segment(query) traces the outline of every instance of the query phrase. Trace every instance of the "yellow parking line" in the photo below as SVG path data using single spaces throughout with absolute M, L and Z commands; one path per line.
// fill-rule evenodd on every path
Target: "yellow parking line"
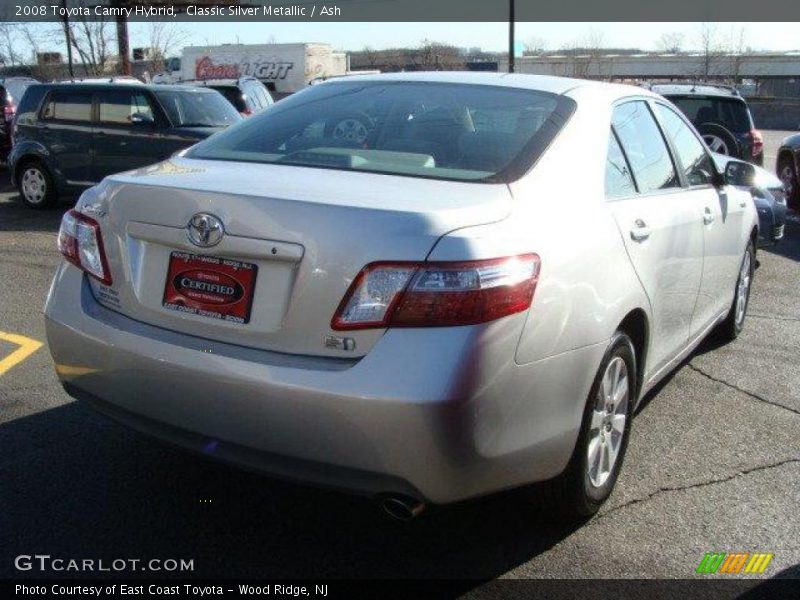
M 14 344 L 20 346 L 10 354 L 0 361 L 0 376 L 38 350 L 43 344 L 38 341 L 19 335 L 0 331 L 0 339 Z

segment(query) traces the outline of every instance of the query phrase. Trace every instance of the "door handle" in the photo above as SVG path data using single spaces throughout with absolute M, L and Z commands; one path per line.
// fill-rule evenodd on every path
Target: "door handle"
M 642 219 L 636 219 L 634 223 L 634 227 L 630 231 L 631 238 L 635 241 L 641 241 L 645 240 L 650 237 L 651 231 L 650 229 Z
M 708 225 L 712 224 L 715 220 L 715 217 L 710 208 L 706 207 L 704 211 L 703 220 L 704 224 Z

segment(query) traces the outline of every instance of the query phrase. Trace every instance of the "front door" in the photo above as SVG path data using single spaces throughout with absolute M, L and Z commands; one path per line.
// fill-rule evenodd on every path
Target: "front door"
M 749 192 L 729 186 L 716 187 L 714 180 L 715 165 L 700 137 L 685 118 L 668 105 L 658 101 L 653 105 L 664 132 L 673 149 L 676 160 L 683 175 L 687 193 L 691 195 L 702 212 L 701 217 L 704 241 L 704 261 L 702 281 L 692 321 L 692 335 L 700 334 L 730 307 L 738 272 L 744 249 L 739 247 L 744 211 L 750 199 Z

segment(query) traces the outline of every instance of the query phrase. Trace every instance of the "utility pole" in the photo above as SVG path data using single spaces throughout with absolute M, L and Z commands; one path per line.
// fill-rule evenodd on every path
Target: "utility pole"
M 508 73 L 515 73 L 515 46 L 514 39 L 515 35 L 514 31 L 515 19 L 515 0 L 509 0 L 509 30 L 508 53 Z
M 127 18 L 123 15 L 118 15 L 116 18 L 116 27 L 118 46 L 118 53 L 120 58 L 121 72 L 122 75 L 131 75 L 132 73 L 131 65 L 130 61 L 129 42 L 127 22 Z
M 72 40 L 70 27 L 66 9 L 66 0 L 61 0 L 62 14 L 66 15 L 62 18 L 63 26 L 66 43 L 66 47 L 68 63 L 68 70 L 71 79 L 74 79 L 73 59 L 72 48 Z

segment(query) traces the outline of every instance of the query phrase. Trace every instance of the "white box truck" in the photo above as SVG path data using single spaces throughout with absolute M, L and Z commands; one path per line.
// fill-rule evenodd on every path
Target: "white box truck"
M 265 44 L 261 45 L 227 44 L 215 46 L 192 46 L 183 48 L 182 57 L 167 60 L 167 72 L 156 75 L 152 80 L 157 83 L 165 83 L 192 80 L 233 79 L 246 76 L 256 77 L 279 96 L 299 91 L 315 80 L 345 75 L 347 71 L 347 54 L 333 50 L 332 45 L 321 43 L 290 43 L 286 44 Z

